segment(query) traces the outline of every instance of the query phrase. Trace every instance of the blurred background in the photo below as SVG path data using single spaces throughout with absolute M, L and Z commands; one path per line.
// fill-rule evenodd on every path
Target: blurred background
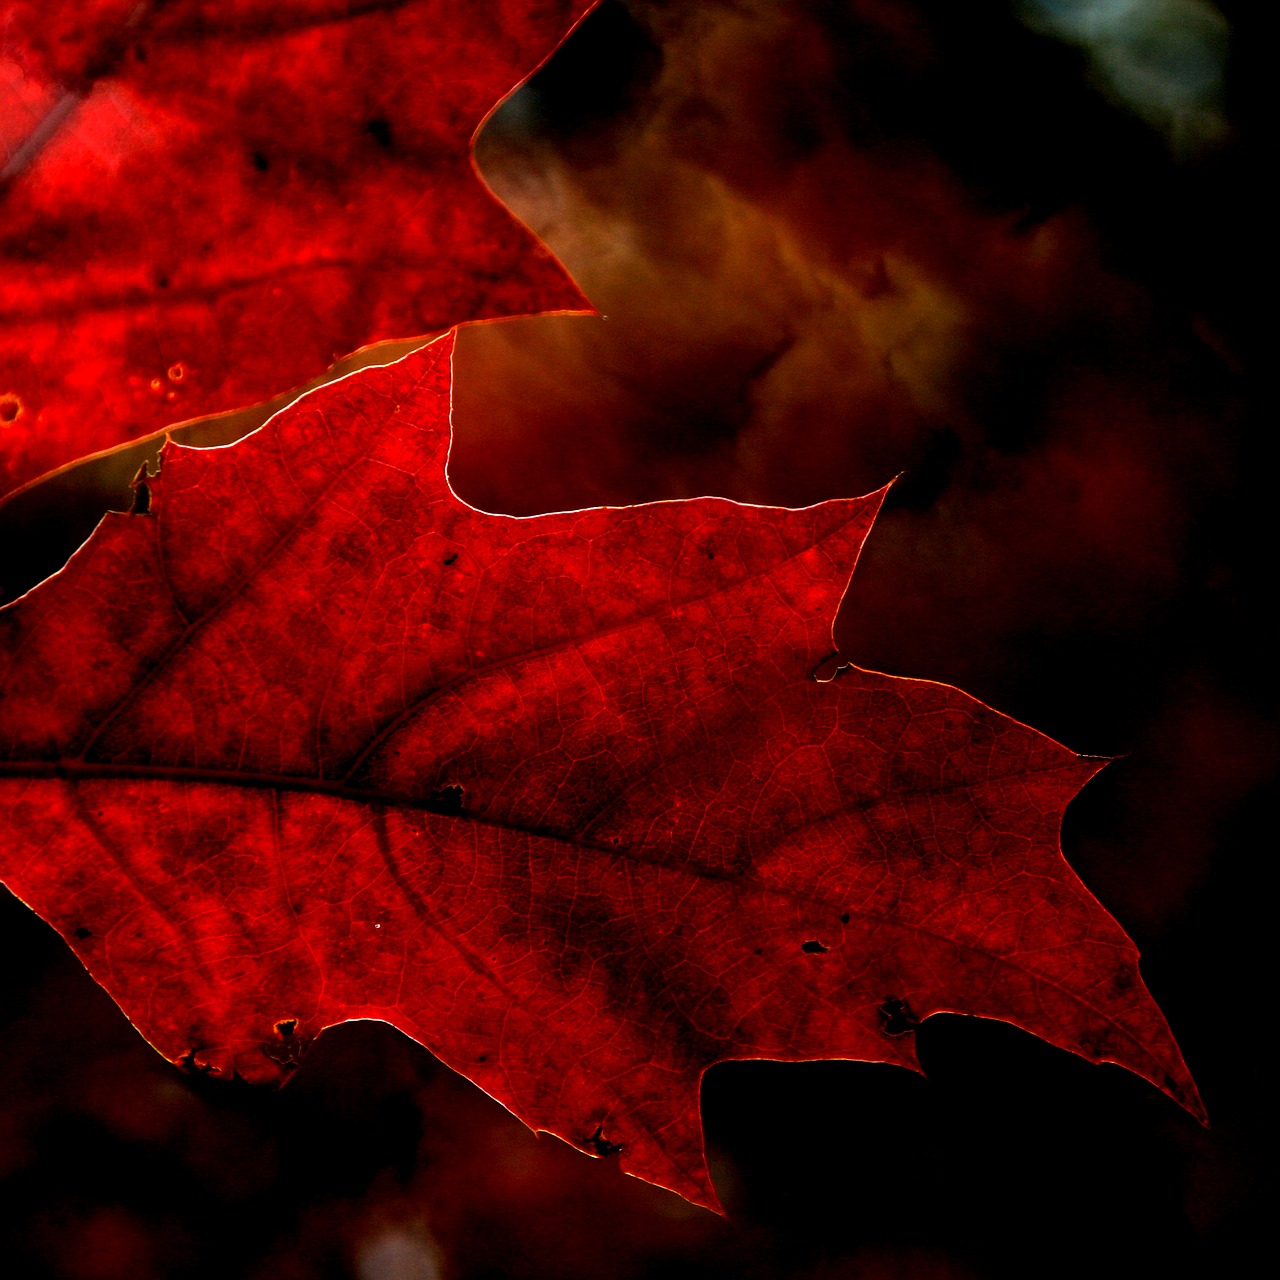
M 837 621 L 842 652 L 863 667 L 950 682 L 1083 752 L 1119 757 L 1070 807 L 1063 837 L 1068 860 L 1140 945 L 1146 979 L 1178 1036 L 1214 1122 L 1206 1131 L 1139 1080 L 1071 1058 L 1001 1024 L 937 1016 L 916 1032 L 927 1077 L 860 1063 L 724 1063 L 706 1076 L 702 1110 L 724 1221 L 523 1126 L 390 1027 L 362 1022 L 327 1033 L 279 1093 L 184 1075 L 150 1051 L 52 933 L 10 897 L 0 902 L 0 1248 L 6 1275 L 93 1280 L 199 1277 L 396 1280 L 690 1277 L 900 1280 L 1240 1275 L 1265 1256 L 1260 1185 L 1271 1107 L 1262 1058 L 1262 957 L 1272 910 L 1259 879 L 1274 847 L 1276 639 L 1269 627 L 1273 419 L 1261 384 L 1264 221 L 1258 96 L 1270 58 L 1257 5 L 1189 0 L 604 0 L 544 67 L 495 111 L 476 140 L 477 164 L 493 189 L 561 258 L 602 314 L 529 318 L 467 328 L 458 343 L 452 483 L 476 507 L 515 514 L 705 494 L 794 506 L 870 490 L 898 476 Z M 147 446 L 68 471 L 0 508 L 6 599 L 56 569 L 109 506 L 124 508 Z M 227 439 L 261 416 L 184 429 L 192 442 Z

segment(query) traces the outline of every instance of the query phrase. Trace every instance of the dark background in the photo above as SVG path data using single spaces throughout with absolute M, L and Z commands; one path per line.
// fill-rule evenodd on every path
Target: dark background
M 1063 838 L 1068 859 L 1142 948 L 1144 976 L 1177 1034 L 1213 1119 L 1209 1131 L 1118 1068 L 1095 1068 L 1001 1024 L 937 1016 L 917 1031 L 926 1078 L 866 1063 L 724 1064 L 708 1073 L 702 1104 L 713 1171 L 730 1216 L 723 1221 L 520 1125 L 500 1107 L 387 1026 L 355 1023 L 326 1034 L 280 1093 L 186 1076 L 154 1055 L 49 930 L 10 897 L 0 903 L 0 1252 L 8 1275 L 103 1280 L 191 1276 L 405 1280 L 504 1277 L 984 1278 L 1252 1275 L 1261 1238 L 1261 1163 L 1269 1147 L 1262 964 L 1272 910 L 1261 871 L 1274 857 L 1274 636 L 1263 622 L 1271 581 L 1271 419 L 1261 385 L 1263 228 L 1257 96 L 1271 68 L 1253 6 L 1135 0 L 1136 26 L 1083 40 L 1085 0 L 938 0 L 606 1 L 483 130 L 476 153 L 491 186 L 558 252 L 605 317 L 543 317 L 470 328 L 458 342 L 453 485 L 474 505 L 513 514 L 708 493 L 793 506 L 869 490 L 902 473 L 863 556 L 837 626 L 843 652 L 864 667 L 952 682 L 1081 751 L 1119 757 L 1070 807 Z M 109 504 L 127 505 L 134 455 L 78 469 L 0 509 L 10 596 L 57 566 Z

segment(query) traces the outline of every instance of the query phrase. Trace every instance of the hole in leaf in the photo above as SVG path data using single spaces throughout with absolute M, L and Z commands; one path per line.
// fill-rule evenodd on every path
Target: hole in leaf
M 448 816 L 455 816 L 463 813 L 463 800 L 465 793 L 464 789 L 461 785 L 449 784 L 433 791 L 426 801 L 425 807 L 432 812 Z
M 603 1123 L 597 1125 L 595 1132 L 580 1144 L 585 1148 L 594 1151 L 596 1155 L 603 1157 L 614 1156 L 623 1150 L 622 1144 L 612 1143 L 603 1136 Z
M 84 926 L 79 926 L 74 931 L 74 935 L 77 939 L 84 940 L 92 936 L 92 930 Z
M 21 400 L 16 394 L 8 393 L 0 396 L 0 424 L 7 425 L 15 421 L 23 411 L 23 405 Z
M 833 653 L 814 668 L 812 672 L 812 678 L 815 682 L 828 683 L 838 678 L 850 669 L 850 664 L 844 661 L 839 653 Z
M 852 915 L 847 911 L 842 913 L 840 919 L 842 924 L 849 924 Z
M 151 477 L 151 473 L 145 460 L 140 466 L 131 483 L 133 495 L 132 502 L 128 514 L 146 516 L 151 513 L 151 491 L 147 481 Z
M 818 954 L 827 952 L 829 948 L 816 939 L 812 939 L 803 943 L 800 949 L 807 954 Z
M 221 1068 L 215 1063 L 200 1056 L 206 1052 L 206 1048 L 198 1048 L 192 1047 L 179 1059 L 177 1065 L 184 1070 L 193 1075 L 200 1076 L 218 1076 L 222 1074 Z
M 296 1032 L 300 1021 L 295 1017 L 282 1018 L 274 1024 L 275 1038 L 261 1043 L 262 1053 L 287 1072 L 291 1072 L 299 1066 L 303 1056 L 309 1046 L 309 1041 L 297 1037 Z
M 459 558 L 459 552 L 454 552 L 444 558 L 443 565 L 450 566 L 457 562 Z
M 919 1021 L 906 1001 L 900 998 L 890 998 L 881 1005 L 879 1010 L 881 1029 L 885 1035 L 895 1037 L 913 1033 L 919 1025 Z

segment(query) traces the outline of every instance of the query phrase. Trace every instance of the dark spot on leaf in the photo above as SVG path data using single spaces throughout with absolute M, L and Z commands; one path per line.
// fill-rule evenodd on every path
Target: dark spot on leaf
M 23 411 L 23 405 L 21 399 L 16 394 L 8 393 L 0 397 L 0 424 L 9 424 L 15 421 Z
M 160 289 L 167 289 L 170 284 L 169 276 L 163 270 L 157 270 L 153 277 L 156 287 Z
M 463 811 L 463 800 L 465 792 L 462 786 L 455 784 L 450 784 L 433 791 L 426 801 L 425 806 L 429 811 L 439 814 L 450 816 L 460 815 Z
M 260 172 L 266 172 L 270 167 L 270 161 L 268 157 L 260 151 L 254 151 L 251 158 L 254 169 Z
M 816 939 L 803 942 L 801 949 L 805 954 L 818 954 L 827 952 L 830 949 Z
M 753 953 L 758 956 L 763 954 L 763 948 L 756 948 Z
M 487 1062 L 488 1058 L 488 1054 L 482 1054 L 477 1057 L 477 1062 L 482 1063 Z
M 895 1037 L 913 1033 L 920 1023 L 906 1001 L 899 998 L 889 998 L 881 1005 L 879 1010 L 881 1029 L 886 1036 Z
M 623 1149 L 622 1144 L 610 1143 L 603 1135 L 603 1125 L 599 1124 L 591 1135 L 580 1144 L 584 1149 L 593 1151 L 597 1156 L 608 1157 L 620 1153 Z
M 84 940 L 92 936 L 92 930 L 84 926 L 75 928 L 74 935 L 77 939 Z
M 365 122 L 365 131 L 379 147 L 388 151 L 392 145 L 392 129 L 389 121 L 383 118 L 371 118 Z
M 842 924 L 849 924 L 851 917 L 850 913 L 847 911 L 841 914 L 840 920 Z
M 453 565 L 459 558 L 459 553 L 454 552 L 444 558 L 443 564 L 447 566 Z

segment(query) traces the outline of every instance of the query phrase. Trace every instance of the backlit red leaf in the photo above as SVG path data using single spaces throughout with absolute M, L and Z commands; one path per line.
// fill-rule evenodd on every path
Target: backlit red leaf
M 11 0 L 0 9 L 0 485 L 0 495 L 67 461 L 182 420 L 266 399 L 321 374 L 337 357 L 377 340 L 428 333 L 477 318 L 588 305 L 540 243 L 497 204 L 474 174 L 468 142 L 487 111 L 546 56 L 591 0 L 275 0 L 54 0 Z
M 149 515 L 111 516 L 64 572 L 0 615 L 0 784 L 3 880 L 59 930 L 147 1038 L 169 1058 L 254 1079 L 279 1077 L 320 1029 L 351 1018 L 379 1018 L 405 1030 L 524 1119 L 705 1205 L 716 1204 L 703 1156 L 698 1093 L 703 1072 L 717 1060 L 847 1058 L 915 1065 L 914 1023 L 941 1010 L 1004 1019 L 1091 1060 L 1122 1063 L 1200 1114 L 1194 1085 L 1139 975 L 1136 948 L 1068 868 L 1058 846 L 1063 807 L 1098 766 L 952 688 L 847 668 L 827 683 L 813 677 L 831 656 L 831 625 L 880 495 L 786 511 L 704 499 L 514 519 L 475 512 L 446 483 L 450 340 L 314 391 L 238 446 L 207 452 L 169 446 Z

